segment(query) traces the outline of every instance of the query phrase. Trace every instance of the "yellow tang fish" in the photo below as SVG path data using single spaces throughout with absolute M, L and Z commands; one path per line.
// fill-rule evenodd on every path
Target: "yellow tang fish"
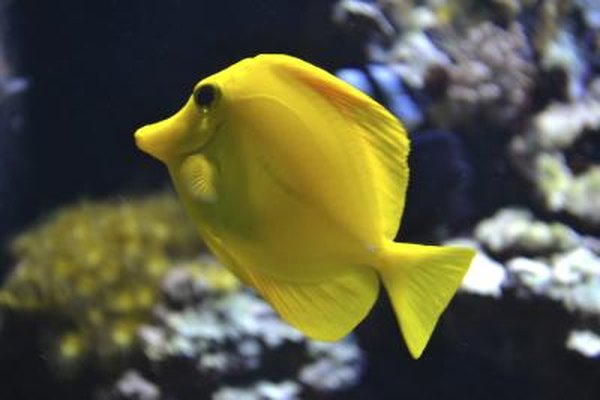
M 266 54 L 243 60 L 199 82 L 184 107 L 169 119 L 140 128 L 135 134 L 137 146 L 166 164 L 181 199 L 208 246 L 222 263 L 244 282 L 253 287 L 273 306 L 284 319 L 308 336 L 320 340 L 336 340 L 346 335 L 367 315 L 377 298 L 381 279 L 388 292 L 409 350 L 414 358 L 420 357 L 440 316 L 457 289 L 475 253 L 472 249 L 430 246 L 393 242 L 403 210 L 409 172 L 407 164 L 409 141 L 405 131 L 397 119 L 371 98 L 318 67 L 288 55 Z

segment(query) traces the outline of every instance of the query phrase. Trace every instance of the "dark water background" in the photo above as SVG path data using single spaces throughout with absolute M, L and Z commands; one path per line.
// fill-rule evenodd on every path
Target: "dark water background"
M 106 196 L 117 192 L 130 193 L 162 185 L 168 181 L 164 169 L 135 148 L 131 135 L 138 126 L 163 118 L 179 108 L 189 94 L 194 82 L 245 57 L 264 52 L 282 52 L 294 54 L 330 69 L 363 62 L 362 45 L 354 36 L 343 33 L 329 21 L 331 1 L 284 2 L 273 0 L 245 1 L 69 1 L 47 2 L 24 0 L 11 3 L 9 11 L 17 44 L 17 71 L 30 81 L 25 107 L 26 125 L 19 138 L 8 138 L 9 144 L 0 149 L 0 158 L 17 153 L 20 167 L 13 170 L 18 175 L 4 192 L 12 194 L 10 200 L 1 212 L 0 217 L 11 218 L 10 224 L 1 224 L 0 237 L 6 239 L 8 234 L 38 218 L 52 208 L 85 197 Z

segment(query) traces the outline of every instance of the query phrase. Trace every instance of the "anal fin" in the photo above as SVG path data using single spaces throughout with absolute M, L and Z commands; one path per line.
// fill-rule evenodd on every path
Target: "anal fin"
M 327 341 L 333 341 L 338 340 L 352 331 L 364 318 L 369 312 L 377 298 L 379 290 L 379 281 L 375 272 L 366 268 L 362 270 L 353 270 L 322 282 L 316 283 L 301 283 L 289 282 L 253 271 L 248 271 L 251 277 L 251 283 L 277 311 L 283 319 L 312 339 Z
M 295 282 L 266 274 L 239 261 L 235 255 L 216 237 L 209 235 L 204 240 L 220 261 L 242 281 L 256 289 L 273 307 L 284 320 L 310 338 L 325 341 L 335 341 L 350 333 L 367 315 L 377 299 L 380 285 L 377 273 L 370 267 L 341 269 L 339 273 L 318 282 Z

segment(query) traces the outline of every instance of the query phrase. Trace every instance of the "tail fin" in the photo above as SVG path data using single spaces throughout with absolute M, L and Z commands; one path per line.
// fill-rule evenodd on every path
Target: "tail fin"
M 406 343 L 412 356 L 416 359 L 420 357 L 431 336 L 437 322 L 441 314 L 445 309 L 456 291 L 469 267 L 471 261 L 475 254 L 474 250 L 468 248 L 429 246 L 401 243 L 394 243 L 387 252 L 388 265 L 379 269 L 390 298 Z

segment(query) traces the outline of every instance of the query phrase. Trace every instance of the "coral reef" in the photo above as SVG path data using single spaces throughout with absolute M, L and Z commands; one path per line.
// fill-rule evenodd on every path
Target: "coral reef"
M 389 45 L 385 42 L 373 41 L 368 44 L 369 59 L 385 65 L 414 90 L 424 91 L 434 100 L 424 104 L 432 121 L 439 128 L 464 128 L 464 124 L 476 125 L 479 130 L 485 125 L 510 132 L 507 128 L 525 113 L 530 101 L 530 93 L 535 82 L 537 70 L 533 57 L 533 53 L 523 27 L 515 18 L 510 18 L 506 28 L 496 25 L 483 15 L 466 23 L 462 19 L 464 7 L 483 12 L 490 8 L 475 1 L 430 2 L 426 5 L 411 5 L 412 2 L 382 1 L 381 7 L 385 14 L 399 29 Z M 513 2 L 487 1 L 505 10 L 513 16 L 521 9 Z M 347 7 L 351 4 L 364 2 L 339 2 L 338 7 Z M 478 124 L 468 122 L 475 117 Z M 372 5 L 365 5 L 361 7 L 375 7 Z
M 111 367 L 111 376 L 98 379 L 107 369 L 87 368 L 98 380 L 93 386 L 86 383 L 77 396 L 99 400 L 223 399 L 340 399 L 361 380 L 365 357 L 352 336 L 338 343 L 313 342 L 281 320 L 269 306 L 210 256 L 198 254 L 199 244 L 194 228 L 188 227 L 172 194 L 163 194 L 124 203 L 89 203 L 60 211 L 41 226 L 15 240 L 14 250 L 21 260 L 19 266 L 1 293 L 0 300 L 17 313 L 44 314 L 42 321 L 55 321 L 48 325 L 55 365 L 63 380 L 65 371 L 74 383 L 79 375 L 70 373 L 92 357 Z M 111 268 L 109 280 L 104 278 L 102 267 Z M 121 355 L 120 366 L 108 362 Z M 107 250 L 100 255 L 89 251 Z M 38 264 L 45 255 L 47 263 Z
M 480 130 L 487 125 L 499 130 L 503 129 L 510 133 L 509 129 L 523 114 L 529 101 L 529 94 L 533 86 L 536 69 L 532 61 L 532 54 L 523 27 L 515 22 L 505 29 L 488 22 L 484 22 L 468 28 L 464 34 L 459 35 L 451 31 L 440 39 L 441 45 L 453 62 L 429 71 L 429 80 L 441 80 L 435 75 L 444 74 L 446 83 L 442 90 L 438 93 L 430 111 L 436 124 L 443 127 L 450 128 L 463 125 L 469 121 L 476 121 L 476 129 Z
M 265 381 L 261 381 L 251 386 L 244 388 L 235 388 L 225 387 L 216 392 L 213 396 L 213 400 L 290 400 L 299 399 L 300 389 L 297 383 L 290 381 L 286 381 L 279 383 L 273 383 Z
M 573 249 L 580 241 L 580 237 L 574 230 L 563 224 L 557 222 L 549 223 L 535 220 L 533 214 L 525 209 L 507 208 L 499 211 L 492 217 L 479 223 L 474 232 L 475 239 L 493 254 L 545 254 Z
M 138 326 L 150 316 L 150 311 L 158 298 L 161 279 L 175 258 L 192 256 L 201 250 L 201 242 L 172 194 L 166 193 L 144 198 L 99 202 L 86 202 L 59 210 L 46 221 L 17 237 L 12 244 L 12 252 L 17 262 L 13 272 L 0 291 L 0 304 L 17 312 L 39 313 L 50 321 L 48 329 L 52 359 L 60 365 L 68 366 L 89 355 L 104 360 L 123 354 L 134 345 Z
M 600 357 L 600 336 L 588 330 L 573 330 L 567 340 L 566 346 L 570 349 L 578 352 L 587 357 Z
M 213 260 L 206 258 L 171 269 L 163 281 L 164 301 L 155 308 L 153 322 L 140 327 L 141 347 L 150 364 L 149 369 L 158 375 L 158 383 L 165 398 L 175 397 L 194 386 L 201 386 L 203 393 L 215 392 L 212 398 L 227 399 L 239 398 L 258 399 L 297 399 L 328 394 L 342 393 L 359 383 L 363 367 L 363 356 L 352 336 L 338 343 L 313 342 L 281 320 L 269 306 L 254 293 L 244 287 L 228 272 Z M 173 385 L 163 379 L 180 375 L 189 376 L 189 382 Z
M 587 95 L 575 102 L 569 103 L 553 103 L 533 117 L 525 133 L 514 138 L 510 147 L 512 162 L 524 178 L 531 183 L 532 195 L 539 200 L 546 209 L 554 213 L 564 212 L 579 220 L 581 224 L 593 227 L 600 225 L 600 166 L 595 158 L 594 141 L 600 130 L 600 109 L 599 94 L 600 81 L 595 80 L 590 83 Z M 590 150 L 585 150 L 586 145 Z
M 343 398 L 347 392 L 358 384 L 363 372 L 363 354 L 352 336 L 338 343 L 326 343 L 311 341 L 281 320 L 270 307 L 252 291 L 243 287 L 236 278 L 209 256 L 202 256 L 177 265 L 166 274 L 161 284 L 162 300 L 155 306 L 152 320 L 139 328 L 140 348 L 144 358 L 135 370 L 128 370 L 109 387 L 97 389 L 94 396 L 99 400 L 152 399 L 257 399 L 288 400 L 308 398 L 319 399 L 332 399 Z
M 600 3 L 594 0 L 574 0 L 574 3 L 583 15 L 586 23 L 589 27 L 596 30 L 600 29 Z
M 433 80 L 430 76 L 432 70 L 439 70 L 451 63 L 450 57 L 435 44 L 425 32 L 419 31 L 414 31 L 405 34 L 398 38 L 389 52 L 377 51 L 372 50 L 373 54 L 372 58 L 388 65 L 390 69 L 398 74 L 410 87 L 421 90 L 425 88 L 426 84 L 433 86 L 428 80 Z M 445 74 L 442 78 L 446 78 Z
M 159 388 L 154 384 L 148 381 L 135 370 L 127 370 L 116 383 L 113 390 L 111 392 L 98 396 L 100 398 L 108 398 L 113 397 L 125 399 L 148 400 L 161 400 L 161 393 Z
M 343 26 L 351 25 L 359 27 L 368 32 L 375 32 L 387 38 L 392 37 L 395 33 L 395 29 L 388 19 L 386 18 L 381 10 L 373 4 L 364 1 L 348 0 L 342 0 L 337 3 L 333 9 L 333 13 L 332 18 L 334 22 Z
M 547 71 L 562 71 L 566 77 L 565 97 L 572 99 L 576 99 L 580 97 L 585 93 L 584 82 L 585 77 L 588 75 L 587 64 L 580 48 L 577 43 L 577 39 L 571 31 L 562 27 L 543 47 L 541 51 L 542 58 L 540 64 L 541 69 Z
M 475 230 L 475 237 L 494 258 L 502 260 L 506 270 L 506 276 L 503 287 L 516 291 L 521 298 L 543 297 L 560 302 L 567 311 L 579 316 L 576 327 L 591 319 L 596 329 L 600 328 L 600 257 L 596 239 L 587 237 L 560 223 L 547 223 L 537 220 L 530 211 L 519 209 L 503 209 L 491 218 L 481 221 Z M 596 343 L 591 338 L 593 331 L 584 335 L 574 331 L 567 340 L 567 347 L 586 354 Z M 485 283 L 485 276 L 481 273 L 479 280 Z

